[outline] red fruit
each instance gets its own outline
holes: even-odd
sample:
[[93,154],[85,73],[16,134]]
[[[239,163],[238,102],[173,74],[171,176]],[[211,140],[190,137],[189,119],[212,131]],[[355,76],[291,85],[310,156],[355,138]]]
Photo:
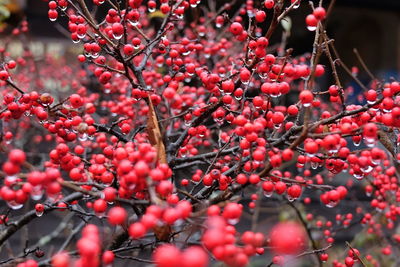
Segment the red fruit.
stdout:
[[113,225],[121,225],[125,222],[127,217],[127,213],[125,209],[121,207],[114,207],[110,209],[107,215],[109,223]]
[[306,17],[306,22],[307,26],[310,30],[315,29],[316,26],[317,28],[318,22],[318,21],[316,17],[312,14],[311,14]]
[[236,35],[240,35],[243,31],[243,27],[239,22],[235,22],[233,23],[232,23],[229,29],[232,34]]
[[35,207],[36,212],[40,212],[39,213],[44,211],[44,205],[40,203],[37,203],[35,206]]
[[130,225],[129,230],[129,235],[134,239],[139,239],[143,237],[146,233],[146,228],[142,223],[138,222]]
[[203,248],[197,246],[194,246],[190,247],[185,250],[184,251],[182,255],[182,266],[185,267],[207,267],[209,262],[208,256],[206,252],[205,252]]
[[304,106],[310,106],[310,105],[313,100],[313,96],[312,92],[308,90],[305,90],[300,93],[299,98],[301,102]]
[[228,203],[225,207],[223,213],[223,217],[228,220],[238,220],[240,217],[242,213],[242,205],[235,203]]
[[164,245],[159,246],[155,251],[153,255],[153,260],[154,260],[157,267],[178,267],[182,266],[182,255],[179,249],[173,245],[168,244],[164,244]]
[[266,13],[264,11],[260,10],[261,11],[257,11],[255,17],[255,18],[258,23],[262,23],[261,22],[265,21],[266,17]]
[[83,100],[81,96],[77,94],[72,94],[69,99],[72,107],[74,108],[78,108],[82,106],[83,104]]
[[113,263],[114,261],[115,256],[113,252],[108,250],[103,253],[102,260],[105,265],[109,265]]
[[307,240],[306,235],[302,226],[294,222],[283,222],[275,225],[271,231],[270,236],[270,240],[271,240],[270,244],[275,253],[282,254],[291,254],[291,255],[299,253],[303,249],[305,245]]
[[345,260],[345,265],[348,267],[352,267],[354,264],[354,259],[351,257],[346,257]]
[[2,70],[1,72],[0,70],[0,80],[6,81],[9,77],[9,75],[7,71],[6,70]]
[[20,165],[25,162],[26,158],[25,152],[19,149],[14,149],[10,151],[8,155],[9,161],[10,161],[14,164]]
[[274,0],[265,0],[264,4],[265,8],[270,9],[272,9],[273,8],[275,4]]
[[324,8],[322,7],[318,7],[314,9],[313,13],[314,17],[318,20],[323,20],[325,18],[326,14],[326,12]]
[[97,199],[93,204],[93,210],[97,213],[102,213],[106,211],[107,207],[107,202],[105,200],[101,199]]

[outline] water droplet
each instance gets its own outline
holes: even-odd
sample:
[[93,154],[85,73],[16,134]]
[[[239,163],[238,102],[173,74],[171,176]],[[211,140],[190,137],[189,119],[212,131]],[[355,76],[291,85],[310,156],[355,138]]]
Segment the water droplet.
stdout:
[[44,213],[44,211],[37,211],[35,212],[37,216],[37,217],[41,217]]
[[358,173],[354,173],[353,176],[358,180],[362,180],[364,177],[365,176],[361,173],[362,174]]
[[156,9],[154,8],[148,8],[148,11],[151,13],[155,12]]
[[57,20],[57,18],[49,18],[49,20],[53,22]]
[[222,26],[222,24],[218,23],[216,23],[216,28],[221,28]]
[[287,198],[289,202],[292,202],[296,200],[298,198],[295,198],[289,195],[287,195]]
[[269,198],[273,195],[273,191],[264,191],[264,196],[268,198]]
[[139,23],[139,21],[135,20],[128,20],[129,23],[133,26],[137,26]]
[[78,137],[79,141],[83,142],[87,140],[88,135],[85,133],[84,133]]
[[232,225],[236,225],[239,221],[239,219],[228,219],[227,222]]
[[315,26],[307,26],[307,29],[310,31],[315,31],[317,27]]
[[318,162],[312,161],[311,162],[311,168],[315,170],[316,169],[317,169],[319,165]]
[[356,147],[360,146],[361,142],[362,141],[353,141],[354,146],[358,146]]
[[60,6],[60,8],[62,11],[66,11],[67,10],[67,6]]
[[7,204],[11,209],[16,210],[21,209],[23,206],[23,204],[18,203],[14,201],[8,201]]
[[293,9],[295,9],[299,8],[300,4],[301,1],[299,0],[293,7]]
[[82,39],[86,37],[86,33],[84,34],[77,34],[77,37],[80,39]]
[[338,203],[338,201],[330,201],[327,205],[326,203],[326,207],[331,208],[335,207]]
[[72,39],[72,41],[75,45],[76,44],[80,42],[80,39]]
[[219,117],[215,118],[214,117],[214,121],[219,125],[222,125],[224,121],[224,119],[222,118],[217,118]]
[[14,175],[10,176],[6,176],[6,177],[5,179],[7,184],[12,185],[17,181],[17,177]]
[[373,167],[369,165],[368,165],[363,168],[360,169],[365,173],[368,173],[372,171],[373,169]]
[[113,35],[114,39],[119,40],[121,39],[123,35],[121,33],[120,35],[116,34],[113,33]]

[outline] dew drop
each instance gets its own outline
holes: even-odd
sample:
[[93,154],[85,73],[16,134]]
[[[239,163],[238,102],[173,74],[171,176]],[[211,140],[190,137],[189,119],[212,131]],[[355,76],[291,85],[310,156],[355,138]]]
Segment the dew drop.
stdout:
[[37,211],[35,212],[37,217],[41,217],[44,213],[44,211]]

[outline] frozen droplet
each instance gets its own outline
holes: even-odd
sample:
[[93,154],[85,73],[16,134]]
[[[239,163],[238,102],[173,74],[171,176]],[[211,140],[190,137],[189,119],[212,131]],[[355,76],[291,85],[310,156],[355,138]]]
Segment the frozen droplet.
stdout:
[[198,33],[200,37],[204,37],[205,35],[205,33],[204,32],[200,32]]
[[368,165],[363,168],[360,169],[365,173],[368,173],[372,171],[373,169],[373,167],[369,165]]
[[5,179],[7,184],[12,185],[17,181],[17,177],[14,175],[9,175],[11,176],[6,176],[6,177]]
[[72,41],[75,45],[76,44],[80,42],[80,39],[72,39]]
[[353,176],[358,180],[362,180],[364,177],[364,175],[359,173],[354,173]]
[[148,11],[151,13],[155,12],[156,9],[154,8],[148,8]]
[[367,101],[367,103],[371,105],[375,103],[375,101]]
[[296,200],[298,198],[295,198],[289,195],[287,195],[287,198],[289,202],[292,202]]
[[114,39],[119,40],[121,39],[123,35],[121,34],[114,34],[113,32],[113,35]]
[[206,135],[203,134],[199,134],[199,137],[202,138]]
[[44,211],[40,211],[36,210],[36,212],[35,212],[37,216],[37,217],[41,217],[44,213]]
[[37,186],[32,187],[31,196],[32,199],[36,201],[40,200],[43,196],[43,189],[41,185],[37,185]]
[[299,8],[300,4],[300,0],[298,0],[298,1],[293,7],[293,9],[295,9]]
[[222,125],[224,121],[223,118],[217,118],[219,117],[215,118],[214,117],[214,121],[219,125]]
[[133,26],[137,26],[139,23],[139,21],[137,20],[128,20],[129,23]]
[[78,137],[79,141],[83,142],[87,140],[88,136],[86,133],[84,133]]
[[318,162],[312,161],[311,162],[311,168],[315,170],[316,169],[317,169],[319,165]]
[[315,31],[317,27],[315,26],[307,26],[307,29],[310,31]]
[[375,147],[376,145],[376,139],[374,138],[369,138],[365,137],[364,140],[365,145],[368,147]]
[[218,23],[216,23],[216,28],[221,28],[222,26],[222,24]]
[[326,207],[331,208],[335,207],[338,203],[338,201],[330,201],[327,205],[326,203]]
[[311,105],[311,103],[303,103],[303,107],[310,107]]
[[190,53],[189,49],[188,51],[183,52],[182,55],[185,56],[189,55]]
[[23,204],[17,203],[17,202],[13,200],[14,201],[7,201],[7,204],[11,209],[16,210],[21,209],[23,206]]
[[77,34],[77,37],[80,39],[82,39],[86,37],[86,33],[84,34]]
[[93,59],[94,57],[94,59],[99,57],[100,54],[98,53],[92,53],[91,55]]
[[228,219],[227,222],[232,225],[236,225],[239,221],[239,219]]
[[57,18],[49,18],[49,20],[53,22],[57,20]]
[[67,10],[67,6],[60,6],[60,8],[62,11],[66,11]]
[[279,129],[280,129],[282,124],[274,124],[274,128],[278,130]]
[[361,142],[362,141],[353,141],[354,146],[360,146]]
[[269,198],[273,195],[273,191],[264,191],[264,196],[268,198]]

